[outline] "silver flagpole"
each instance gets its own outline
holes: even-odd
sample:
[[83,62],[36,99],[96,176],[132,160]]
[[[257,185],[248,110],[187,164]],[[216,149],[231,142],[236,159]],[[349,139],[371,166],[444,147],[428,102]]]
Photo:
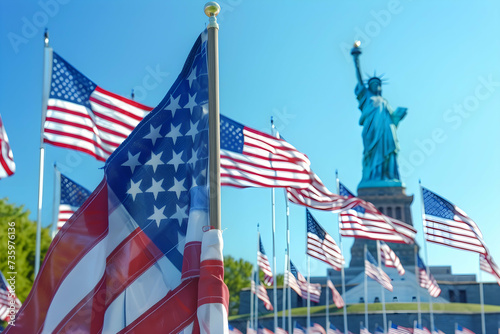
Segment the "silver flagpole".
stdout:
[[306,255],[307,257],[307,333],[310,333],[310,257]]
[[216,17],[220,11],[220,5],[213,1],[206,3],[204,10],[209,19],[209,23],[207,27],[208,33],[208,70],[209,92],[209,169],[210,213],[210,225],[217,229],[221,230],[221,215],[220,192],[220,130],[219,107],[219,67],[218,44],[218,26]]
[[[286,273],[291,274],[290,271],[290,241],[289,208],[289,203],[286,189],[283,191],[285,192],[286,214],[286,222],[287,238],[286,243],[287,241],[287,255],[286,266],[287,268]],[[291,334],[292,328],[291,304],[291,288],[287,282],[286,284],[287,288],[288,310],[288,323],[289,333]]]
[[61,186],[60,177],[60,173],[57,168],[56,164],[54,164],[54,180],[53,211],[53,215],[52,222],[53,220],[51,231],[51,237],[54,238],[57,232],[58,212],[59,212],[58,208],[60,204],[60,190]]
[[[286,309],[287,311],[286,304],[286,281],[285,278],[283,282],[282,293],[282,328],[285,329],[286,327],[286,323],[285,325],[286,319]],[[287,250],[285,250],[285,258],[284,269],[284,273],[286,273],[287,267]]]
[[43,190],[44,166],[44,156],[45,156],[43,139],[44,127],[50,89],[50,80],[52,73],[52,57],[53,51],[49,44],[49,35],[46,29],[44,36],[43,78],[42,97],[42,114],[41,121],[40,144],[39,171],[38,204],[37,209],[36,249],[35,254],[34,274],[36,278],[40,268],[41,252],[40,250],[41,246],[41,234]]
[[[254,314],[254,300],[252,288],[252,284],[251,284],[250,295],[250,324],[253,324]],[[252,269],[251,279],[251,283],[254,281],[255,267],[255,265]]]
[[[255,309],[254,316],[254,322],[255,320],[254,327],[255,331],[257,331],[258,325],[258,303],[257,290],[257,286],[258,282],[260,285],[259,272],[259,267],[257,263],[257,266],[254,279],[255,279],[255,297],[254,295],[255,300],[254,305]],[[260,251],[260,246],[259,242],[260,238],[259,224],[257,224],[258,233],[257,244],[257,250]],[[257,261],[258,263],[258,258]]]
[[415,272],[416,280],[417,298],[418,318],[418,323],[423,326],[422,322],[421,315],[421,307],[420,302],[421,304],[420,295],[420,283],[418,265],[418,247],[415,243],[414,249],[415,247]]
[[[480,289],[480,293],[481,313],[481,320],[482,330],[482,334],[486,334],[485,323],[484,303],[484,295],[482,278],[482,274],[480,265],[480,261],[479,263],[479,273]],[[499,332],[500,334],[500,329]]]
[[365,321],[367,330],[369,328],[368,315],[368,305],[367,301],[368,299],[367,288],[367,284],[366,265],[367,249],[367,245],[365,242],[364,247],[364,260],[365,266],[364,285],[364,291],[365,315]]
[[[276,257],[275,234],[275,189],[273,188],[271,189],[272,205],[272,232],[273,254],[273,292],[274,314],[274,332],[276,332],[276,327],[278,326],[277,303],[277,291],[276,268]],[[271,117],[271,131],[274,132],[273,120]]]
[[[383,314],[384,330],[387,334],[387,321],[386,317],[385,300],[385,293],[384,289],[385,289],[381,284],[382,303]],[[377,240],[377,251],[378,267],[381,271],[382,270],[381,265],[380,243],[380,240]]]
[[[427,266],[428,273],[427,273],[430,278],[430,268],[428,258],[427,242],[425,236],[425,226],[424,222],[425,218],[425,208],[424,203],[423,192],[421,184],[421,180],[419,178],[419,183],[421,195],[421,204],[422,222],[424,233],[424,249]],[[429,293],[429,309],[431,328],[434,329],[433,307],[433,303],[432,298],[433,298]]]
[[[344,333],[348,333],[347,314],[347,303],[345,297],[346,293],[345,288],[345,263],[343,263],[342,266],[341,270],[342,292],[342,297],[344,301],[343,313],[344,323]],[[340,229],[341,220],[340,213],[338,213],[338,226],[339,240],[342,256],[344,254],[341,234]],[[337,192],[340,196],[340,187],[339,183],[338,170],[336,170],[336,174]]]
[[[326,284],[325,294],[326,294],[326,327],[327,331],[329,327],[329,294],[328,290],[329,290],[328,284]],[[327,281],[328,279],[328,269],[327,271]]]

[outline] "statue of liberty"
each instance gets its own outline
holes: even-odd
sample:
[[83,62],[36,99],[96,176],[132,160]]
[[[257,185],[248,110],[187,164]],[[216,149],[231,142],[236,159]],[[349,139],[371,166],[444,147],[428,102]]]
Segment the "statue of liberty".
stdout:
[[362,135],[364,148],[363,157],[363,176],[358,188],[382,187],[402,187],[403,185],[400,179],[398,168],[397,157],[399,146],[396,131],[398,124],[407,115],[407,108],[403,108],[399,107],[395,110],[393,110],[386,99],[381,96],[382,90],[382,79],[376,75],[370,78],[364,83],[361,73],[359,58],[361,53],[359,41],[354,44],[351,54],[353,56],[356,69],[356,74],[358,82],[355,89],[355,93],[359,102],[359,108],[361,112],[359,123],[363,128]]

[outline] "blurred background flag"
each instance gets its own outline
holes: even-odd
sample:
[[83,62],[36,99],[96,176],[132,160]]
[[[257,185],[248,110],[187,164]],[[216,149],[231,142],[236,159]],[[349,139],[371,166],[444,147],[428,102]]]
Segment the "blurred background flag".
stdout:
[[14,320],[17,313],[21,306],[21,301],[16,297],[14,289],[12,290],[8,282],[4,276],[2,272],[0,272],[0,320],[8,322],[11,320]]
[[90,196],[91,192],[69,178],[60,173],[60,196],[59,209],[57,221],[57,231],[59,231],[66,222],[80,207],[86,200]]
[[382,270],[378,266],[376,261],[373,257],[369,251],[366,251],[365,266],[365,274],[380,284],[386,289],[392,292],[393,288],[390,277]]
[[327,287],[331,289],[332,293],[333,301],[337,308],[341,308],[344,307],[344,302],[341,295],[339,293],[333,284],[333,282],[329,279],[327,279]]
[[382,263],[384,263],[386,267],[390,267],[395,268],[398,270],[399,275],[403,276],[405,273],[405,271],[400,261],[400,260],[395,253],[384,241],[380,241],[380,249],[381,259]]
[[0,115],[0,179],[13,175],[15,171],[15,164],[7,135],[3,122]]
[[438,297],[442,291],[434,278],[427,268],[418,254],[417,255],[417,264],[419,272],[418,274],[419,278],[420,286],[427,289],[429,293],[432,297]]
[[260,233],[259,234],[259,248],[257,254],[257,263],[259,267],[263,272],[264,274],[264,283],[269,286],[273,284],[273,277],[272,270],[270,264],[270,263],[264,249],[261,238]]

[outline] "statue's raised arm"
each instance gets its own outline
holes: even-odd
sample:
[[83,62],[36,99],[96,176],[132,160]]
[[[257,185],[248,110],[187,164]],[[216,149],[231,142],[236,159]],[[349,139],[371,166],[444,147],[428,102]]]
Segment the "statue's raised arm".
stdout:
[[364,85],[361,73],[359,58],[360,53],[361,55],[360,42],[358,41],[356,41],[351,51],[351,55],[353,56],[356,72],[356,76],[359,84],[362,85]]

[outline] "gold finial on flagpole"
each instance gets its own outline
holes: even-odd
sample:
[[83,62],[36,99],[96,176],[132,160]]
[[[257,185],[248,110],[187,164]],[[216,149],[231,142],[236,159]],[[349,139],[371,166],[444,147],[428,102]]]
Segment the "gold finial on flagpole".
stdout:
[[205,14],[209,17],[216,16],[220,13],[220,5],[216,2],[212,1],[207,3],[206,2],[204,10]]

